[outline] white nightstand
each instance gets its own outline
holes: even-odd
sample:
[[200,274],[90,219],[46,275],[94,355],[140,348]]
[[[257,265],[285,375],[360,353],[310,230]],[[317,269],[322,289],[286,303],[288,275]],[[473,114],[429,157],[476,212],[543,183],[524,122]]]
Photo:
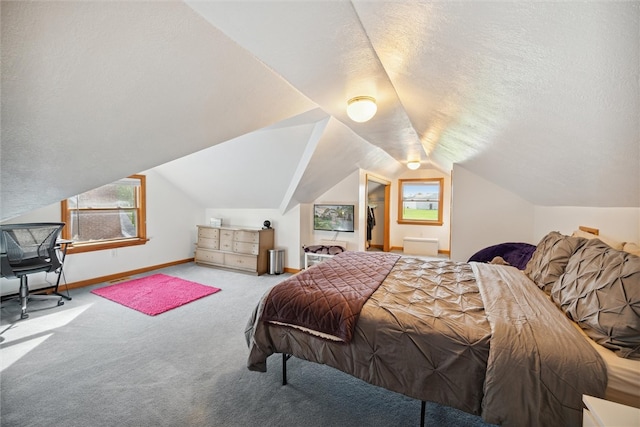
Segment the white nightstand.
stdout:
[[587,395],[583,395],[583,401],[586,407],[583,411],[583,427],[629,427],[640,426],[640,409],[627,406]]

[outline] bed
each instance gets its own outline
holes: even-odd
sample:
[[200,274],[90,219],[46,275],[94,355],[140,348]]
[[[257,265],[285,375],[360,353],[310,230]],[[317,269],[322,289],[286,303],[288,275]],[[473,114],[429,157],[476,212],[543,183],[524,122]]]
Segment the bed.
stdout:
[[344,252],[293,276],[273,287],[258,303],[248,323],[245,335],[249,346],[248,369],[265,373],[267,357],[280,353],[331,366],[367,382],[424,401],[431,401],[482,416],[486,422],[502,425],[529,425],[562,426],[581,425],[583,393],[640,407],[640,335],[640,257],[611,248],[597,239],[590,240],[551,232],[541,240],[524,270],[500,264],[422,259],[385,253]]

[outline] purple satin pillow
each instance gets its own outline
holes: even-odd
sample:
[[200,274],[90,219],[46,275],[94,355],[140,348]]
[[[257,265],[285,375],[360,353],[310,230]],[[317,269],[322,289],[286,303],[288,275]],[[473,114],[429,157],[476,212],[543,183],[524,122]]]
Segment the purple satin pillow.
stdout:
[[536,249],[536,246],[528,243],[508,242],[487,247],[477,252],[469,258],[469,262],[490,262],[496,257],[500,257],[510,265],[522,270],[524,270],[528,262],[531,258]]

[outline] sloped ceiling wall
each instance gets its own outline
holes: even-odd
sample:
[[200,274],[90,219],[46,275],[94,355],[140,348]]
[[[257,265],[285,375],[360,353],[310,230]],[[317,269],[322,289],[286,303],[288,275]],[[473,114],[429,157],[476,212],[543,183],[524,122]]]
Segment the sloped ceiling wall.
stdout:
[[6,219],[33,209],[259,129],[316,107],[313,103],[181,2],[3,2],[1,6],[2,32],[2,218]]
[[[359,167],[393,178],[408,160],[418,158],[427,166],[448,172],[454,162],[538,205],[639,207],[640,199],[640,2],[545,3],[312,1],[306,2],[1,2],[2,36],[2,220],[154,166],[205,206],[288,208],[322,193]],[[368,94],[378,99],[378,114],[369,122],[357,125],[344,114],[347,98]],[[214,192],[203,183],[226,182]]]

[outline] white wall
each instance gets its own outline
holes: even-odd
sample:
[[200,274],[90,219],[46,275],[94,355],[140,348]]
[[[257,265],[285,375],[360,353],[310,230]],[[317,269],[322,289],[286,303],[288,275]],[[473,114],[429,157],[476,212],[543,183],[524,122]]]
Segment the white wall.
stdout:
[[301,223],[306,223],[304,229],[308,230],[308,235],[301,235],[301,241],[302,245],[310,245],[317,244],[322,240],[340,240],[347,241],[347,250],[363,250],[366,236],[366,223],[360,220],[364,214],[366,206],[362,202],[363,198],[359,197],[361,184],[361,171],[355,171],[331,189],[316,199],[313,204],[353,204],[355,207],[354,232],[339,232],[317,231],[313,230],[313,209],[306,215],[300,218]]
[[451,248],[450,259],[457,261],[465,261],[478,250],[496,244],[507,242],[533,242],[534,206],[518,196],[478,176],[458,165],[454,165],[452,176],[451,221]]
[[[197,205],[174,186],[152,170],[141,173],[146,175],[147,215],[147,235],[150,240],[147,244],[122,248],[73,254],[69,254],[65,262],[64,273],[68,283],[76,282],[190,258],[194,256],[196,236],[196,224],[202,222],[204,208]],[[7,222],[15,223],[36,222],[60,222],[60,204],[58,202]],[[20,285],[17,279],[1,279],[0,286],[2,294],[14,293]],[[33,281],[30,277],[30,287],[34,289],[45,282],[38,276],[34,276]]]
[[452,246],[451,259],[457,261],[465,261],[478,250],[496,244],[507,242],[524,242],[536,245],[549,231],[557,231],[569,235],[581,225],[600,229],[601,235],[623,242],[640,242],[640,208],[619,208],[536,206],[524,200],[518,196],[478,176],[458,165],[454,165],[452,192]]
[[[450,248],[450,240],[451,191],[451,176],[434,169],[420,169],[413,171],[408,169],[403,174],[392,181],[390,199],[390,243],[392,247],[403,247],[405,237],[414,237],[437,238],[439,242],[439,251],[448,251]],[[399,203],[398,205],[399,190],[398,179],[419,179],[422,178],[443,178],[444,182],[442,207],[443,209],[443,226],[427,225],[397,224]]]
[[640,242],[640,208],[609,208],[587,207],[559,207],[537,206],[533,209],[535,214],[533,236],[536,243],[549,232],[554,231],[569,235],[580,226],[586,226],[600,229],[600,235],[614,239],[621,242]]
[[298,264],[297,268],[301,269],[304,265],[304,252],[302,246],[310,244],[313,231],[313,221],[307,220],[313,217],[313,204],[311,203],[299,205],[299,242],[298,246],[299,250],[298,259]]

